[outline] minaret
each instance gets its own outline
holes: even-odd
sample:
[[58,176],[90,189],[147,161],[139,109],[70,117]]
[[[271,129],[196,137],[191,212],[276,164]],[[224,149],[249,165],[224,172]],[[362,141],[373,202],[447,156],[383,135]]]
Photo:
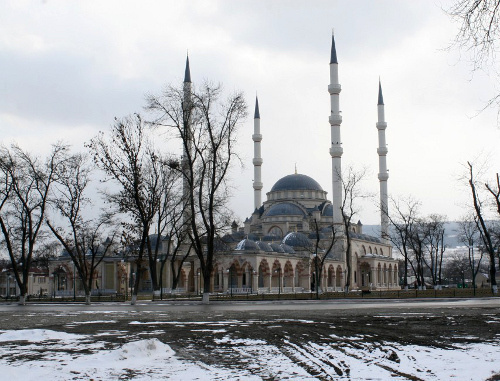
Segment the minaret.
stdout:
[[261,168],[263,161],[261,157],[261,146],[262,136],[260,133],[260,115],[258,102],[258,98],[256,97],[255,109],[254,118],[254,133],[252,136],[254,143],[254,156],[253,160],[254,170],[254,179],[253,183],[254,195],[254,210],[260,208],[262,203],[261,194],[261,189],[263,188],[263,184],[261,180]]
[[386,156],[388,151],[386,143],[385,132],[387,125],[385,118],[384,105],[381,84],[379,79],[379,88],[377,110],[378,108],[378,121],[376,124],[378,131],[378,138],[379,146],[377,150],[379,157],[379,171],[378,176],[380,184],[380,199],[381,221],[381,237],[384,242],[388,243],[389,224],[388,211],[388,194],[387,181],[389,177],[386,160]]
[[[188,157],[191,146],[191,130],[190,119],[192,104],[192,87],[189,62],[189,57],[187,56],[186,60],[185,73],[183,85],[183,102],[182,106],[183,110],[183,125],[184,142],[182,162],[182,170],[184,174],[183,181],[183,195],[185,206],[183,217],[183,222],[185,223],[189,221],[190,213],[188,206],[190,192],[190,188],[188,179],[186,176],[189,171],[189,162]],[[190,228],[186,227],[184,228],[188,229]]]
[[329,118],[331,129],[331,143],[330,154],[332,158],[332,177],[333,187],[332,191],[333,219],[333,224],[343,224],[341,209],[342,205],[342,177],[341,159],[343,152],[341,139],[340,126],[342,122],[342,117],[339,108],[339,94],[341,91],[341,86],[338,79],[338,64],[334,36],[332,33],[331,55],[330,64],[330,84],[328,88],[331,104],[331,114]]

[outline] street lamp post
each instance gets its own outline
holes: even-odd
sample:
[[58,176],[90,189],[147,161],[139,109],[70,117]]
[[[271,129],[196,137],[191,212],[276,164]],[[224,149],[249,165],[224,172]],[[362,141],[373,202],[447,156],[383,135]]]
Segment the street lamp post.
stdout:
[[198,282],[197,291],[197,295],[198,297],[201,293],[201,276],[200,278],[201,272],[199,268],[197,271]]
[[315,269],[314,276],[315,277],[314,280],[316,296],[316,299],[319,299],[319,290],[320,276],[319,272],[318,265],[317,253],[314,253],[313,256],[314,265]]
[[165,256],[163,255],[161,255],[159,259],[160,265],[160,300],[164,299],[163,298],[163,274],[165,262]]
[[6,298],[9,299],[10,297],[10,284],[11,276],[8,272],[7,274],[7,283]]
[[476,295],[476,275],[475,271],[474,254],[474,248],[472,245],[472,273],[473,287],[473,291],[475,297]]
[[345,269],[344,272],[344,292],[347,293],[347,269]]
[[276,271],[275,269],[275,273],[279,274],[278,275],[278,294],[280,299],[281,291],[281,267],[278,267]]
[[229,275],[228,284],[229,289],[230,287],[230,295],[232,299],[233,294],[233,290],[232,273],[232,268],[230,267],[227,271]]
[[134,272],[136,271],[132,272],[132,282],[131,289],[132,299],[135,292],[135,286],[136,272]]
[[254,278],[257,274],[256,270],[252,270],[252,278],[250,284],[251,294],[253,294],[253,286]]
[[52,273],[53,277],[53,297],[55,300],[56,288],[56,273],[55,271]]

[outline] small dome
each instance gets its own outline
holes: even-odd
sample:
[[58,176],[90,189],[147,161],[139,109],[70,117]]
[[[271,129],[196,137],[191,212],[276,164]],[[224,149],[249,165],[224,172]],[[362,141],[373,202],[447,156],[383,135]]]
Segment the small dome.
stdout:
[[307,236],[302,233],[296,232],[291,232],[286,235],[282,242],[283,244],[294,247],[307,248],[311,247],[312,245],[311,241],[309,240]]
[[281,246],[285,253],[293,254],[295,253],[294,249],[290,246],[286,244],[281,243],[283,244],[279,245]]
[[256,243],[261,250],[267,252],[272,252],[273,250],[269,244],[265,242],[261,241],[257,241]]
[[332,204],[327,204],[323,209],[321,214],[323,215],[321,216],[333,216],[333,208]]
[[270,246],[274,252],[283,253],[285,252],[283,248],[278,244],[274,243],[271,243]]
[[321,187],[317,181],[308,176],[301,174],[293,174],[284,177],[277,181],[272,188],[271,192],[277,191],[288,190],[312,190],[323,191],[322,187]]
[[298,206],[294,204],[286,202],[282,203],[275,204],[268,209],[265,215],[266,217],[271,216],[291,215],[295,215],[304,216],[305,214],[303,210]]
[[235,250],[240,251],[259,251],[259,247],[256,243],[256,242],[249,239],[245,239],[241,241],[240,241],[236,247]]
[[[315,231],[309,233],[308,238],[312,240],[316,240],[318,236],[318,233]],[[321,240],[327,238],[327,236],[323,233],[320,230],[319,235],[319,239]]]

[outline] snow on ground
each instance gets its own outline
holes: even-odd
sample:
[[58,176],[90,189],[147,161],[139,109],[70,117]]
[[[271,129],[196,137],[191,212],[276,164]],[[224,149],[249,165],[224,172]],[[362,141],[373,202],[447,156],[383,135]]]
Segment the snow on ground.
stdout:
[[242,339],[226,333],[217,343],[227,356],[233,356],[240,367],[206,365],[200,361],[182,359],[166,344],[154,338],[136,340],[120,345],[99,341],[100,336],[74,334],[40,329],[0,331],[0,372],[2,379],[15,380],[114,380],[123,379],[146,380],[166,379],[175,380],[256,380],[269,379],[308,380],[325,379],[328,375],[335,379],[364,380],[405,380],[409,378],[427,380],[484,380],[500,370],[500,364],[496,361],[500,356],[500,347],[498,343],[457,345],[450,349],[435,348],[386,342],[382,343],[372,343],[360,337],[343,338],[333,337],[331,343],[320,343],[307,342],[300,345],[287,341],[280,348],[265,340]]

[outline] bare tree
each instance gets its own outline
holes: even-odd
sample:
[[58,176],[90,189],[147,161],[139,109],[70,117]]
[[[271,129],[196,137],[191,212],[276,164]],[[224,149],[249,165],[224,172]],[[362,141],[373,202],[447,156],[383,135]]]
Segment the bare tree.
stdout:
[[454,21],[458,22],[460,25],[455,41],[459,48],[469,51],[474,59],[475,69],[479,68],[483,64],[490,59],[495,57],[497,50],[497,46],[500,40],[500,0],[457,0],[453,6],[447,11]]
[[424,277],[424,258],[426,247],[425,247],[428,237],[428,232],[425,226],[424,220],[420,217],[415,220],[410,232],[409,241],[410,250],[411,258],[410,263],[415,275],[417,283],[417,288],[426,290],[426,285]]
[[424,241],[425,251],[422,258],[423,262],[430,272],[433,283],[434,289],[441,289],[442,281],[442,277],[443,259],[446,248],[444,241],[446,216],[434,214],[431,214],[429,217],[422,221],[425,240]]
[[[170,269],[173,276],[171,286],[172,290],[176,289],[178,284],[182,269],[182,266],[190,252],[190,248],[183,253],[182,249],[187,239],[186,228],[189,221],[184,218],[186,207],[180,185],[182,179],[179,171],[171,168],[173,160],[168,160],[164,164],[164,172],[160,179],[162,183],[160,203],[157,212],[155,224],[155,229],[158,235],[152,250],[152,256],[153,262],[160,261],[159,279],[155,283],[159,285],[162,294],[163,286],[163,274],[167,263],[170,263]],[[163,252],[160,255],[160,246]]]
[[115,240],[116,231],[106,238],[103,234],[111,223],[111,216],[103,215],[96,219],[85,218],[84,213],[89,211],[92,206],[91,200],[86,195],[90,179],[91,168],[89,167],[87,157],[80,154],[75,154],[69,158],[65,166],[61,169],[60,174],[55,184],[51,199],[51,203],[62,218],[62,222],[59,226],[47,218],[47,225],[56,238],[64,248],[72,260],[85,293],[85,302],[88,306],[91,301],[91,295],[94,277],[98,266],[110,251]]
[[104,171],[108,179],[112,180],[119,185],[119,192],[107,192],[106,196],[109,202],[116,207],[116,211],[127,215],[131,222],[123,222],[123,226],[127,230],[130,244],[134,241],[138,242],[135,261],[135,278],[132,297],[132,305],[136,302],[141,279],[143,256],[147,252],[150,272],[154,290],[158,289],[157,280],[157,265],[154,257],[149,235],[160,205],[164,183],[161,179],[166,170],[165,160],[154,148],[151,141],[147,139],[146,127],[140,116],[136,115],[116,120],[108,139],[101,133],[87,145],[93,154],[94,161],[98,168]]
[[359,203],[362,199],[371,197],[363,191],[360,186],[366,175],[366,169],[356,170],[353,167],[349,166],[344,173],[340,176],[342,185],[343,197],[341,208],[343,222],[343,226],[342,228],[345,233],[345,241],[346,245],[342,248],[345,255],[347,270],[345,285],[346,291],[347,293],[351,285],[350,283],[352,271],[352,255],[351,250],[352,242],[352,238],[349,232],[353,218],[360,212]]
[[462,252],[457,252],[450,255],[448,259],[444,268],[444,273],[446,278],[453,283],[457,284],[461,284],[465,287],[465,278],[469,276],[470,272],[470,268],[469,261],[466,254]]
[[475,260],[476,255],[474,251],[480,240],[477,216],[473,215],[468,215],[461,219],[458,223],[458,228],[457,230],[459,242],[460,242],[466,246],[468,250],[468,264],[471,272],[473,284],[474,292],[475,293],[476,286],[476,282],[475,280],[481,266],[481,262],[483,258],[483,250],[478,250],[480,256],[478,261]]
[[[492,63],[495,69],[496,55],[500,46],[500,0],[456,0],[455,4],[447,11],[453,20],[459,24],[459,29],[454,42],[454,46],[469,53],[473,64],[473,71],[480,69],[487,69],[488,64]],[[485,108],[489,107],[493,105],[499,108],[498,111],[500,117],[500,93],[489,100]],[[498,72],[494,69],[497,76]]]
[[50,261],[58,257],[61,251],[61,244],[57,241],[50,241],[44,242],[38,246],[34,254],[32,262],[33,265],[38,266],[44,269],[49,272]]
[[492,185],[488,183],[485,184],[485,187],[493,198],[493,207],[496,211],[499,217],[500,217],[500,180],[499,175],[500,174],[496,173],[496,182]]
[[28,287],[29,274],[40,236],[42,234],[49,194],[53,183],[56,179],[60,168],[66,160],[66,147],[60,144],[55,144],[45,160],[35,157],[24,151],[15,144],[10,150],[4,147],[0,149],[0,181],[2,185],[0,191],[0,225],[3,236],[3,242],[10,258],[14,275],[20,291],[20,304],[25,304]]
[[485,202],[481,197],[478,191],[473,169],[473,165],[469,162],[467,162],[468,166],[468,182],[470,187],[475,215],[476,225],[479,231],[479,235],[482,242],[484,251],[488,254],[489,260],[489,275],[492,289],[495,294],[497,291],[496,274],[495,255],[498,244],[495,239],[495,235],[493,233],[493,225],[486,219],[487,210],[485,210]]
[[403,286],[407,291],[408,287],[407,278],[408,280],[408,269],[409,265],[413,267],[410,257],[411,246],[410,242],[413,229],[418,218],[418,210],[421,203],[408,196],[406,199],[398,200],[391,198],[392,205],[390,209],[394,211],[388,217],[392,226],[391,233],[389,236],[391,242],[403,256],[404,260],[404,275]]
[[204,284],[203,302],[208,304],[217,241],[227,229],[231,220],[231,213],[227,208],[227,200],[230,195],[230,188],[228,183],[230,167],[238,157],[235,151],[236,133],[240,124],[247,114],[247,106],[242,93],[237,93],[229,97],[225,102],[221,101],[221,87],[206,83],[197,91],[192,91],[187,96],[185,90],[169,86],[161,96],[149,96],[147,108],[156,115],[152,125],[166,127],[171,130],[180,138],[183,148],[182,165],[174,165],[183,175],[185,203],[188,209],[187,215],[190,225],[186,232],[191,240],[192,246],[199,260]]
[[327,258],[333,258],[334,253],[333,249],[339,238],[339,234],[334,225],[329,226],[328,235],[327,232],[323,232],[317,220],[313,219],[313,230],[312,235],[313,243],[308,239],[303,238],[305,242],[299,242],[299,247],[305,251],[309,252],[312,256],[312,264],[314,268],[314,280],[316,299],[319,299],[319,294],[321,291],[321,281],[323,277],[324,269],[324,265]]

